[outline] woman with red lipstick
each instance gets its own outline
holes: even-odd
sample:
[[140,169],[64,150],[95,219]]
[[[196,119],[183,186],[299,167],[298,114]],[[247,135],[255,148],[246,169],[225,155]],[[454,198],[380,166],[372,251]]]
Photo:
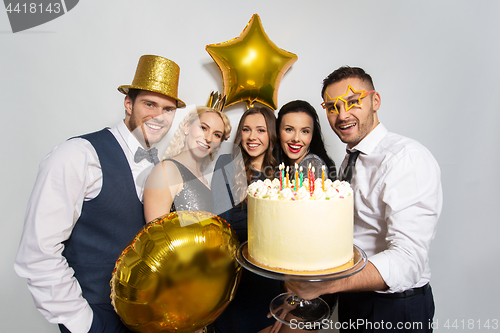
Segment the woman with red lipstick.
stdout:
[[[295,179],[295,164],[302,168],[304,175],[307,175],[309,166],[314,167],[315,177],[321,179],[322,175],[322,167],[325,166],[325,176],[333,181],[337,179],[336,167],[333,161],[328,155],[326,151],[323,139],[318,115],[314,107],[307,102],[302,100],[295,100],[283,105],[279,111],[276,123],[276,129],[280,146],[275,149],[276,158],[278,162],[290,167],[289,175],[290,179]],[[332,314],[337,304],[338,296],[335,294],[320,295],[322,299],[328,303]],[[274,332],[276,325],[270,330]],[[290,325],[282,329],[290,329]],[[298,329],[292,331],[304,332]]]
[[227,117],[224,113],[207,107],[198,107],[186,116],[179,126],[164,156],[163,161],[154,167],[147,180],[144,192],[144,213],[147,222],[173,211],[193,211],[197,210],[213,212],[213,198],[211,190],[204,176],[203,172],[211,157],[215,155],[221,143],[229,137],[231,126]]
[[276,149],[276,154],[278,162],[290,167],[290,177],[294,180],[294,165],[297,164],[299,168],[302,167],[306,175],[310,164],[315,170],[315,174],[316,178],[321,178],[323,164],[325,167],[325,173],[328,178],[332,180],[337,180],[336,168],[334,163],[327,153],[324,144],[319,119],[315,109],[308,102],[300,100],[295,100],[283,105],[279,111],[276,123],[276,128],[278,135],[280,149]]
[[[245,242],[247,238],[247,215],[246,194],[247,184],[260,179],[273,178],[277,164],[273,154],[273,149],[277,141],[274,112],[267,108],[255,107],[247,110],[242,116],[238,126],[234,143],[234,148],[231,154],[221,155],[217,162],[212,180],[212,188],[214,196],[215,213],[226,220],[233,228],[238,236],[240,242]],[[237,333],[242,332],[255,333],[273,324],[274,320],[266,317],[269,310],[269,304],[273,298],[281,292],[279,281],[265,278],[257,275],[247,270],[243,270],[241,280],[234,299],[213,325],[216,333]]]

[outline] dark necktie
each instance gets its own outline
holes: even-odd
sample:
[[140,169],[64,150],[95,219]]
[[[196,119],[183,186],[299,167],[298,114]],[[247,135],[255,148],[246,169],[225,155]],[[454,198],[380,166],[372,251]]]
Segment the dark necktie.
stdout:
[[349,156],[347,167],[344,170],[341,175],[341,180],[346,181],[350,183],[352,179],[354,167],[357,159],[360,153],[360,151],[356,151],[352,152],[348,152]]
[[147,159],[150,163],[154,163],[155,165],[160,162],[159,161],[158,156],[158,152],[157,148],[152,148],[148,150],[143,149],[142,147],[138,147],[138,148],[134,156],[134,159],[135,163],[138,163],[144,159]]

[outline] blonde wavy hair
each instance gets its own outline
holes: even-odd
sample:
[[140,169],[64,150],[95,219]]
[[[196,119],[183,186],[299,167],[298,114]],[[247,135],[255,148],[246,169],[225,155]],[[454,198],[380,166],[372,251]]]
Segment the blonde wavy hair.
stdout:
[[[224,124],[224,131],[222,135],[221,142],[225,141],[229,138],[232,127],[228,118],[223,112],[204,106],[197,106],[194,110],[190,111],[181,122],[178,128],[175,132],[173,137],[168,147],[163,156],[162,160],[174,157],[180,154],[184,148],[186,140],[186,136],[184,133],[184,128],[186,125],[190,126],[194,121],[198,120],[201,115],[206,112],[211,112],[216,114],[220,117]],[[215,156],[217,152],[221,145],[210,151],[209,157]],[[208,163],[208,156],[206,161],[201,164],[205,167]]]

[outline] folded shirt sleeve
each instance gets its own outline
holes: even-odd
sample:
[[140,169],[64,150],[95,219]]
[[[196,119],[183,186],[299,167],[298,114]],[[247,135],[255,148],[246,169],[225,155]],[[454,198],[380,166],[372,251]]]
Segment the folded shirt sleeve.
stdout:
[[421,280],[428,262],[430,244],[435,235],[437,223],[442,207],[442,191],[439,166],[430,153],[424,149],[410,149],[401,158],[395,159],[388,164],[385,174],[377,186],[381,203],[384,208],[383,214],[387,224],[387,232],[386,237],[387,249],[368,258],[379,271],[383,279],[389,287],[388,292],[400,292],[416,286]]
[[73,332],[89,332],[93,316],[90,306],[82,296],[81,288],[66,260],[62,254],[64,247],[63,242],[69,238],[74,226],[80,215],[83,203],[93,190],[94,197],[100,188],[99,179],[100,166],[95,151],[88,141],[81,139],[72,139],[61,144],[53,149],[41,162],[35,184],[29,201],[25,219],[24,229],[14,266],[18,275],[28,279],[28,287],[39,310],[50,323],[62,323]]

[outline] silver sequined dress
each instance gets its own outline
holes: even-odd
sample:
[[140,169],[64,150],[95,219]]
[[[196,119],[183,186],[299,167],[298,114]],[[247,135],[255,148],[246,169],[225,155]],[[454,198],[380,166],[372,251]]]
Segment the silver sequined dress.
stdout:
[[213,213],[214,206],[214,202],[211,190],[204,184],[188,169],[184,165],[177,161],[172,159],[166,159],[169,161],[173,162],[177,167],[183,179],[183,189],[175,196],[171,207],[170,212],[179,211],[204,211]]

